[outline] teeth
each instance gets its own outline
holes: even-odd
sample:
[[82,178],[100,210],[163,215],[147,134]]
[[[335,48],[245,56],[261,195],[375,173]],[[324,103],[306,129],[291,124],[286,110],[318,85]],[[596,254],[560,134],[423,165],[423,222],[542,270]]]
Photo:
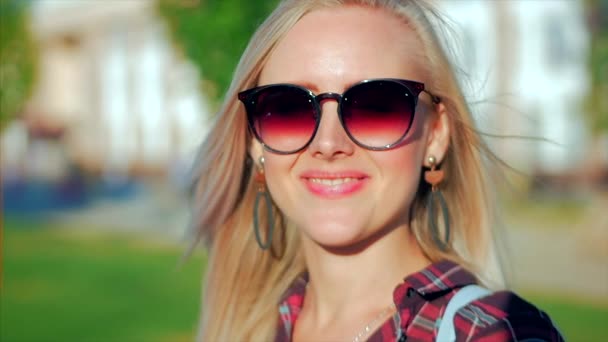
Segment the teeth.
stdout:
[[333,186],[345,183],[356,180],[356,178],[347,177],[347,178],[326,179],[314,178],[310,178],[310,182],[317,183],[330,186]]

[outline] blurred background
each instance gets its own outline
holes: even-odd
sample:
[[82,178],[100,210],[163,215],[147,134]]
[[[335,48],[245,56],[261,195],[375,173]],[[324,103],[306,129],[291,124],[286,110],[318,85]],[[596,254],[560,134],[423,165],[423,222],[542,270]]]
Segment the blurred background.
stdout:
[[[195,335],[200,299],[201,276],[205,266],[205,250],[198,250],[182,264],[179,260],[187,248],[189,170],[198,144],[202,141],[249,37],[277,2],[238,0],[0,0],[0,114],[2,214],[0,280],[0,341],[191,341]],[[523,0],[519,1],[435,0],[448,19],[450,30],[442,34],[454,48],[452,57],[481,131],[493,150],[514,169],[504,169],[496,187],[501,203],[500,243],[504,246],[510,285],[552,316],[569,341],[608,341],[608,0]]]

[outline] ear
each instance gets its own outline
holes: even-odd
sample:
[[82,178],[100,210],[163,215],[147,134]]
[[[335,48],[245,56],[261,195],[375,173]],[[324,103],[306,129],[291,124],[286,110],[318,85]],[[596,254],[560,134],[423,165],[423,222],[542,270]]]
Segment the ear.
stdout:
[[429,124],[429,131],[424,158],[424,166],[431,167],[428,164],[427,157],[434,155],[439,164],[442,162],[449,146],[450,138],[450,124],[447,109],[443,103],[440,103],[435,106],[436,111],[436,115],[431,116],[431,120]]
[[250,144],[249,150],[249,154],[255,164],[259,166],[259,161],[263,154],[263,147],[255,137],[252,137],[252,140]]

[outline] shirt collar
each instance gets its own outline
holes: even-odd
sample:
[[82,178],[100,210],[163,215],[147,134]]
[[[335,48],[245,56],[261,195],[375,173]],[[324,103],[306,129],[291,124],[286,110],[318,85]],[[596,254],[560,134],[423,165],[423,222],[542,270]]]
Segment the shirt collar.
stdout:
[[443,260],[430,265],[423,269],[406,277],[403,283],[398,286],[398,288],[403,286],[407,288],[411,288],[423,296],[431,295],[440,292],[445,292],[471,284],[477,283],[477,279],[473,274],[454,262],[447,260]]
[[[302,306],[303,299],[309,279],[309,276],[307,272],[304,272],[299,275],[295,279],[281,297],[280,303],[284,303],[287,302],[292,305],[295,304],[298,306]],[[294,298],[299,298],[298,303],[294,303]]]
[[[395,303],[401,303],[409,291],[413,290],[424,297],[430,296],[468,285],[477,283],[477,279],[473,274],[454,262],[448,260],[444,260],[432,264],[423,269],[404,278],[404,282],[398,284],[393,293]],[[280,302],[285,303],[293,307],[301,307],[309,278],[308,273],[304,272],[298,276],[283,295]]]

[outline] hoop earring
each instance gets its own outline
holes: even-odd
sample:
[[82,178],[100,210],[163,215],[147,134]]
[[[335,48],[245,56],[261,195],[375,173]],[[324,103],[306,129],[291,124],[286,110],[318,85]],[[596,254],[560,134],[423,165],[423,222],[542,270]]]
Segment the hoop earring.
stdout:
[[[439,184],[443,181],[445,174],[443,170],[436,170],[437,161],[434,156],[429,156],[427,160],[430,164],[431,170],[425,171],[424,178],[430,184],[432,188],[427,200],[428,218],[431,234],[434,241],[443,252],[447,251],[450,238],[450,230],[449,213],[445,199],[438,187]],[[444,222],[445,231],[445,235],[444,239],[441,238],[439,228],[435,220],[436,214],[436,210],[435,203],[438,202],[441,209]]]
[[[255,237],[257,243],[262,250],[267,250],[271,247],[274,228],[274,223],[272,205],[272,201],[269,193],[266,189],[266,184],[263,166],[264,162],[264,158],[260,156],[260,167],[258,167],[258,171],[255,176],[255,181],[257,185],[257,191],[254,204],[253,220]],[[262,242],[260,229],[259,216],[259,209],[260,201],[263,197],[265,203],[267,216],[267,222],[268,228],[266,236],[266,243]]]

